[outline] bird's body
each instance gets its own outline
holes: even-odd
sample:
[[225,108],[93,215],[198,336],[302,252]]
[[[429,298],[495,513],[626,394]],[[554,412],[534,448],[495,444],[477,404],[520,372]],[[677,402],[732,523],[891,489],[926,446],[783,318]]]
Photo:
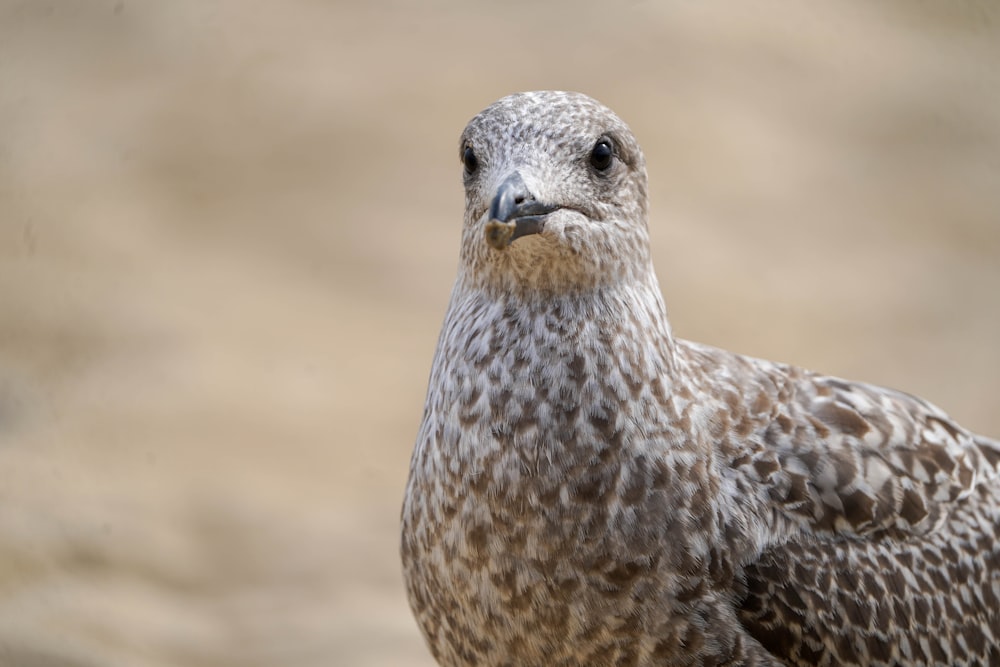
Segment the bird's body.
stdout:
[[460,270],[439,342],[403,507],[402,557],[411,605],[436,659],[444,666],[513,667],[599,665],[1000,665],[1000,443],[967,433],[934,406],[906,394],[820,375],[672,338],[648,251],[644,159],[628,128],[611,112],[584,95],[552,92],[511,95],[472,119],[463,137],[467,205]]

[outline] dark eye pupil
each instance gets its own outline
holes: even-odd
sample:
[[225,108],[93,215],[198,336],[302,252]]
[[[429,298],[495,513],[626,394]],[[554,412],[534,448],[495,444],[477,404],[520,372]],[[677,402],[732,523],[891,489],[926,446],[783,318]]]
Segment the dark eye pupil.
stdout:
[[470,174],[475,172],[478,165],[478,161],[471,147],[470,146],[466,146],[463,151],[462,159],[466,172]]
[[610,141],[604,137],[596,143],[590,155],[590,162],[593,167],[600,171],[604,171],[611,167],[613,160],[613,150]]

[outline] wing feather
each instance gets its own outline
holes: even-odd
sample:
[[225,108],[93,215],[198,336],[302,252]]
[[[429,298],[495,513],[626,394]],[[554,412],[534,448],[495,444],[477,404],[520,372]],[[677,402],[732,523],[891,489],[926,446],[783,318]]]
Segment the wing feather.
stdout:
[[971,665],[1000,663],[1000,442],[969,433],[935,405],[903,392],[828,376],[684,342],[685,361],[726,397],[717,407],[725,411],[735,435],[715,442],[724,473],[733,476],[734,504],[751,504],[751,513],[770,522],[742,567],[739,616],[744,628],[776,656],[792,664],[894,665],[899,664],[954,664],[968,658]]

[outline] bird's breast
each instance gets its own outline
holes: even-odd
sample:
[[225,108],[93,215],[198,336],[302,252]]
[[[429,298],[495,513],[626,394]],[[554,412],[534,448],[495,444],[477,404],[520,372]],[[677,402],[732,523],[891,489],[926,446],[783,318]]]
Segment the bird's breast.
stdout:
[[565,627],[576,618],[603,624],[604,619],[668,613],[673,603],[657,597],[701,583],[710,558],[705,537],[718,529],[705,463],[672,414],[667,364],[656,346],[638,347],[634,312],[603,322],[573,313],[571,304],[552,304],[533,314],[506,308],[501,303],[481,302],[452,303],[435,359],[423,421],[414,452],[403,515],[403,561],[412,604],[433,646],[443,618],[473,636],[508,641],[513,652],[537,640],[535,663],[540,655],[566,649],[575,634],[597,630]]

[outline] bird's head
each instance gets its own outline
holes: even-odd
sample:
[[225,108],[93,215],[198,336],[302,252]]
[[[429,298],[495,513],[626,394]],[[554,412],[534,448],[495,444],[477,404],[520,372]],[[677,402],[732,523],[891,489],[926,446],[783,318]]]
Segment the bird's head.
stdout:
[[514,94],[495,102],[472,119],[463,132],[459,146],[466,196],[461,269],[467,279],[491,288],[553,292],[587,290],[617,282],[642,279],[649,269],[645,159],[629,128],[612,111],[583,93],[543,91]]

